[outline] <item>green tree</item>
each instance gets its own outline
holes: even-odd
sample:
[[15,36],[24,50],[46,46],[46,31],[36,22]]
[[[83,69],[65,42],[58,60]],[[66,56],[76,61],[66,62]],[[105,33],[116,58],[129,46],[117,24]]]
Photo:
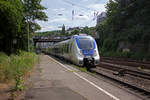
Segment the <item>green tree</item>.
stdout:
[[64,23],[62,27],[62,32],[61,32],[63,36],[66,35],[65,27]]
[[109,0],[109,1],[106,6],[107,12],[107,16],[106,20],[98,25],[97,25],[96,29],[99,34],[100,38],[100,46],[101,48],[105,48],[106,51],[105,52],[111,51],[115,51],[115,53],[118,49],[119,43],[123,41],[123,42],[135,45],[144,44],[144,48],[142,47],[143,50],[138,51],[134,46],[132,48],[128,47],[131,51],[132,53],[132,49],[136,49],[136,52],[148,52],[149,48],[150,38],[150,30],[149,25],[150,27],[150,20],[149,22],[150,16],[150,1],[146,0]]
[[85,27],[80,31],[85,34],[89,34],[90,33],[89,30],[88,26]]
[[76,29],[72,31],[71,34],[71,35],[75,35],[79,34],[80,31],[77,29]]
[[13,41],[17,39],[17,37],[20,35],[22,23],[23,16],[22,18],[23,8],[21,1],[19,0],[1,0],[0,3],[0,30],[1,28],[0,33],[0,51],[3,51],[7,53],[8,54],[9,54],[14,51],[15,51],[15,44],[16,46],[15,41],[13,44]]
[[43,10],[45,10],[47,9],[40,4],[41,2],[41,0],[22,0],[22,2],[24,6],[24,10],[23,14],[25,21],[27,25],[26,26],[26,33],[28,33],[27,30],[29,30],[29,32],[30,36],[29,34],[30,40],[30,47],[32,44],[31,45],[32,40],[32,36],[34,36],[33,33],[38,30],[42,28],[40,26],[36,21],[38,20],[43,21],[47,21],[48,19],[48,18]]
[[[26,50],[27,46],[27,34],[28,24],[29,26],[30,32],[32,32],[32,33],[37,30],[41,28],[40,27],[35,21],[36,20],[42,20],[46,21],[47,19],[47,17],[43,11],[45,8],[40,4],[41,0],[0,0],[0,37],[0,51],[2,51],[8,54],[9,56],[9,54],[17,52],[18,49],[21,49]],[[33,35],[31,34],[30,34],[31,36]]]
[[36,20],[47,21],[48,19],[46,18],[48,18],[45,13],[44,11],[43,13],[43,10],[47,9],[40,4],[41,2],[41,0],[23,0],[24,10],[24,16],[26,20],[27,21],[28,21],[30,28],[30,32],[33,32],[41,28],[40,27],[35,21]]

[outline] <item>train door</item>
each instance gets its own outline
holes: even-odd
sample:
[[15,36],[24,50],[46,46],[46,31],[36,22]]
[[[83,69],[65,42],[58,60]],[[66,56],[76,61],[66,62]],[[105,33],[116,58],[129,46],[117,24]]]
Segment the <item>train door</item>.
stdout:
[[73,41],[72,39],[69,43],[69,57],[72,62],[73,53],[72,49],[73,51]]

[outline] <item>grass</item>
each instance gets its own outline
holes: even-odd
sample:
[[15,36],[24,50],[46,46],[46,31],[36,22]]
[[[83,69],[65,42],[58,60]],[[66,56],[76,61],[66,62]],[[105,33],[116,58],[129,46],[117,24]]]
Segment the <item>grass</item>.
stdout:
[[38,54],[38,64],[40,64],[40,56]]
[[[72,64],[70,65],[76,68],[82,72],[87,72],[86,68],[84,67],[79,66]],[[54,56],[51,56],[52,58],[60,61],[60,59]],[[70,72],[76,72],[74,70],[70,70]],[[66,63],[68,63],[67,61]]]
[[78,67],[78,69],[82,72],[87,72],[86,68],[84,67]]
[[6,83],[11,81],[15,81],[15,89],[18,90],[23,90],[24,88],[23,84],[24,82],[23,78],[33,67],[36,61],[36,54],[34,53],[32,53],[21,51],[16,55],[12,55],[8,56],[6,54],[2,53],[0,53],[0,82]]
[[[87,72],[86,68],[84,67],[79,66],[75,65],[71,65],[76,68],[82,72]],[[73,72],[75,71],[70,71]]]
[[[80,65],[80,67],[75,65],[71,65],[74,67],[78,69],[79,71],[84,72],[85,72],[90,75],[95,77],[96,73],[95,73],[88,71],[87,70],[85,67],[81,67]],[[72,70],[71,70],[71,72],[76,72]]]

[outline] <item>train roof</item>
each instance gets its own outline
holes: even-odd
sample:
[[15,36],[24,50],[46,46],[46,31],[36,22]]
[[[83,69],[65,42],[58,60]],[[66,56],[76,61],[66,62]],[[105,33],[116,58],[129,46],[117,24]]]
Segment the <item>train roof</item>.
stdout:
[[86,38],[95,39],[91,36],[86,34],[81,34],[77,35],[74,35],[71,37],[75,39],[76,38]]
[[77,39],[81,38],[85,38],[94,39],[92,36],[85,34],[81,34],[77,35],[74,35],[66,40],[59,42],[53,45],[57,45],[62,44],[67,42],[72,38]]

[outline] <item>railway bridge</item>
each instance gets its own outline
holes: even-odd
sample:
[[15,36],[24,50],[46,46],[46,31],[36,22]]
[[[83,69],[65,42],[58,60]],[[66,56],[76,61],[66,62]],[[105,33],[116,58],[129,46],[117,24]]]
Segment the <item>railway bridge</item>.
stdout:
[[54,44],[55,43],[63,41],[68,39],[71,37],[45,37],[35,36],[34,38],[33,36],[33,41],[34,45],[36,48],[37,49],[47,48],[49,46]]

